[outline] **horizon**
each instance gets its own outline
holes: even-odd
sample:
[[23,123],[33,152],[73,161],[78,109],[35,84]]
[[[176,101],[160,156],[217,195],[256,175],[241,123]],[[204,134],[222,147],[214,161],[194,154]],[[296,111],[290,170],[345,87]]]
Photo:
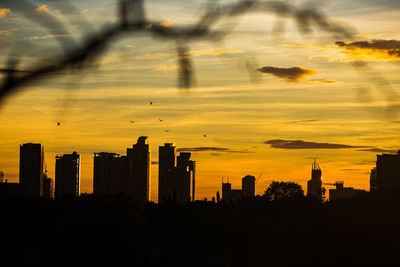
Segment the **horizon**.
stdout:
[[[306,189],[314,157],[321,167],[325,182],[332,183],[342,179],[346,186],[368,190],[370,170],[375,166],[376,154],[396,152],[400,147],[399,95],[396,91],[400,44],[398,31],[400,7],[397,1],[357,1],[313,2],[329,22],[331,29],[338,25],[350,33],[351,37],[335,36],[312,25],[314,33],[303,34],[293,17],[280,18],[276,13],[247,13],[236,26],[234,20],[228,21],[218,29],[229,32],[222,41],[211,41],[206,38],[198,42],[188,41],[184,57],[178,52],[179,48],[174,40],[151,38],[146,32],[117,39],[101,57],[84,68],[57,72],[25,85],[20,92],[8,96],[0,101],[0,170],[10,182],[18,181],[19,145],[28,142],[41,143],[44,147],[49,177],[54,178],[55,154],[78,152],[82,158],[81,192],[92,192],[93,153],[103,150],[124,155],[140,135],[148,136],[153,161],[158,161],[158,147],[166,143],[175,143],[177,147],[191,150],[193,160],[197,161],[196,199],[211,198],[221,187],[221,178],[230,177],[233,188],[239,188],[241,178],[248,174],[256,176],[263,174],[256,186],[256,193],[260,195],[266,188],[265,180],[294,181]],[[75,4],[76,11],[62,1],[33,2],[32,6],[21,7],[17,2],[5,1],[0,4],[0,50],[4,56],[0,61],[0,79],[7,77],[9,63],[14,56],[22,73],[64,53],[58,42],[72,49],[76,44],[82,44],[90,34],[101,31],[103,25],[112,25],[119,21],[116,1],[103,0],[95,2],[85,1]],[[150,21],[161,22],[153,27],[178,28],[193,24],[205,8],[204,1],[160,1],[145,1],[146,14]],[[62,23],[69,33],[65,34],[56,26],[49,27],[60,34],[55,34],[25,18],[23,11],[30,12],[39,18],[50,15]],[[184,71],[179,60],[190,57],[193,70],[193,85],[190,89],[177,87],[177,80]],[[157,200],[158,167],[151,164],[151,200]],[[284,25],[283,32],[274,34],[274,27]],[[291,1],[294,7],[301,8],[303,1]],[[234,1],[222,1],[224,5]]]

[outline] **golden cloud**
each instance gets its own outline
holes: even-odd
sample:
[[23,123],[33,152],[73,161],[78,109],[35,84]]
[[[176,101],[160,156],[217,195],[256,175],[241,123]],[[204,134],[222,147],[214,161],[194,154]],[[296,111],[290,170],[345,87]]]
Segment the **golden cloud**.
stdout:
[[306,69],[301,66],[286,68],[286,67],[264,66],[265,67],[257,68],[256,71],[257,71],[264,74],[270,74],[278,78],[286,80],[292,82],[298,82],[305,79],[306,75],[307,76],[313,75],[317,73],[317,71],[309,69]]
[[71,37],[71,34],[56,34],[58,35],[54,35],[38,36],[33,36],[28,38],[28,40],[36,40],[41,39],[58,38]]
[[201,51],[203,50],[193,51],[192,51],[187,54],[194,56],[212,55],[233,54],[241,54],[245,52],[242,50],[228,50],[217,48],[216,49],[209,51]]
[[185,64],[179,66],[175,65],[171,66],[160,65],[156,67],[153,71],[165,72],[169,72],[175,70],[184,71],[188,71],[190,70],[190,66],[189,66]]
[[161,26],[167,27],[171,27],[175,22],[175,20],[169,20],[165,21],[159,24]]
[[0,38],[0,42],[7,43],[11,43],[12,41],[4,38]]
[[5,35],[9,36],[13,33],[11,31],[5,30],[0,30],[0,35]]
[[382,37],[385,35],[383,34],[358,34],[354,36],[356,37],[360,37],[369,38],[378,37]]
[[51,13],[49,9],[48,10],[47,5],[40,5],[42,6],[38,6],[35,10],[36,12],[44,14],[43,13],[51,14],[49,13]]
[[351,42],[339,41],[336,42],[337,47],[323,46],[304,45],[294,44],[286,44],[282,46],[289,47],[301,47],[310,48],[325,49],[332,50],[332,49],[341,51],[342,57],[338,56],[329,55],[325,55],[319,54],[310,56],[309,59],[312,59],[318,57],[325,57],[329,59],[329,62],[338,61],[354,62],[363,61],[400,61],[400,41],[396,40],[374,39],[376,40],[358,41]]
[[153,71],[166,72],[167,72],[178,69],[178,66],[175,65],[171,66],[160,65],[158,66],[154,69],[153,70]]
[[341,49],[345,50],[346,55],[350,61],[396,61],[400,60],[400,41],[396,40],[388,40],[380,39],[382,40],[360,41],[351,42],[337,41],[336,43]]
[[0,19],[4,18],[7,14],[8,13],[12,12],[11,11],[11,9],[7,8],[1,8],[0,11]]

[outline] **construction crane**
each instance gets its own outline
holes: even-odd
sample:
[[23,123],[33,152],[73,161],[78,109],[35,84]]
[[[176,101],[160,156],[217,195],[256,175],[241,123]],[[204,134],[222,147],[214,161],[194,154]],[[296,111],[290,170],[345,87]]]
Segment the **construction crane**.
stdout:
[[261,173],[256,180],[256,184],[257,183],[263,174],[264,173]]
[[342,185],[343,187],[344,182],[342,181],[337,181],[334,183],[323,183],[323,185],[328,185],[335,186]]

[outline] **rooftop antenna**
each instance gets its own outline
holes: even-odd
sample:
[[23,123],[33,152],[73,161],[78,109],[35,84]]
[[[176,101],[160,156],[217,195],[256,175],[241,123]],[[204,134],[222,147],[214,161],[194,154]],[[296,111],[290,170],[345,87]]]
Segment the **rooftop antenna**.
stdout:
[[314,162],[312,166],[312,170],[321,170],[319,166],[316,162],[316,158],[314,158]]

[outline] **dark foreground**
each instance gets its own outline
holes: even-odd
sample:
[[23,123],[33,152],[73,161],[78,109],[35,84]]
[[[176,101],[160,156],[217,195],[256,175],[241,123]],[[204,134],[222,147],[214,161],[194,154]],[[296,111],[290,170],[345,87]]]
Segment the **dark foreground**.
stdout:
[[197,202],[186,206],[178,205],[160,206],[153,204],[141,205],[123,196],[103,197],[86,197],[76,200],[59,200],[55,201],[35,200],[16,200],[2,201],[0,220],[1,231],[0,252],[0,266],[305,266],[369,266],[373,264],[384,266],[390,263],[398,264],[400,256],[400,216],[399,199],[380,198],[372,195],[364,195],[353,199],[321,204],[308,199],[289,201],[270,202],[260,199],[247,200],[235,205],[225,205],[207,202]]

